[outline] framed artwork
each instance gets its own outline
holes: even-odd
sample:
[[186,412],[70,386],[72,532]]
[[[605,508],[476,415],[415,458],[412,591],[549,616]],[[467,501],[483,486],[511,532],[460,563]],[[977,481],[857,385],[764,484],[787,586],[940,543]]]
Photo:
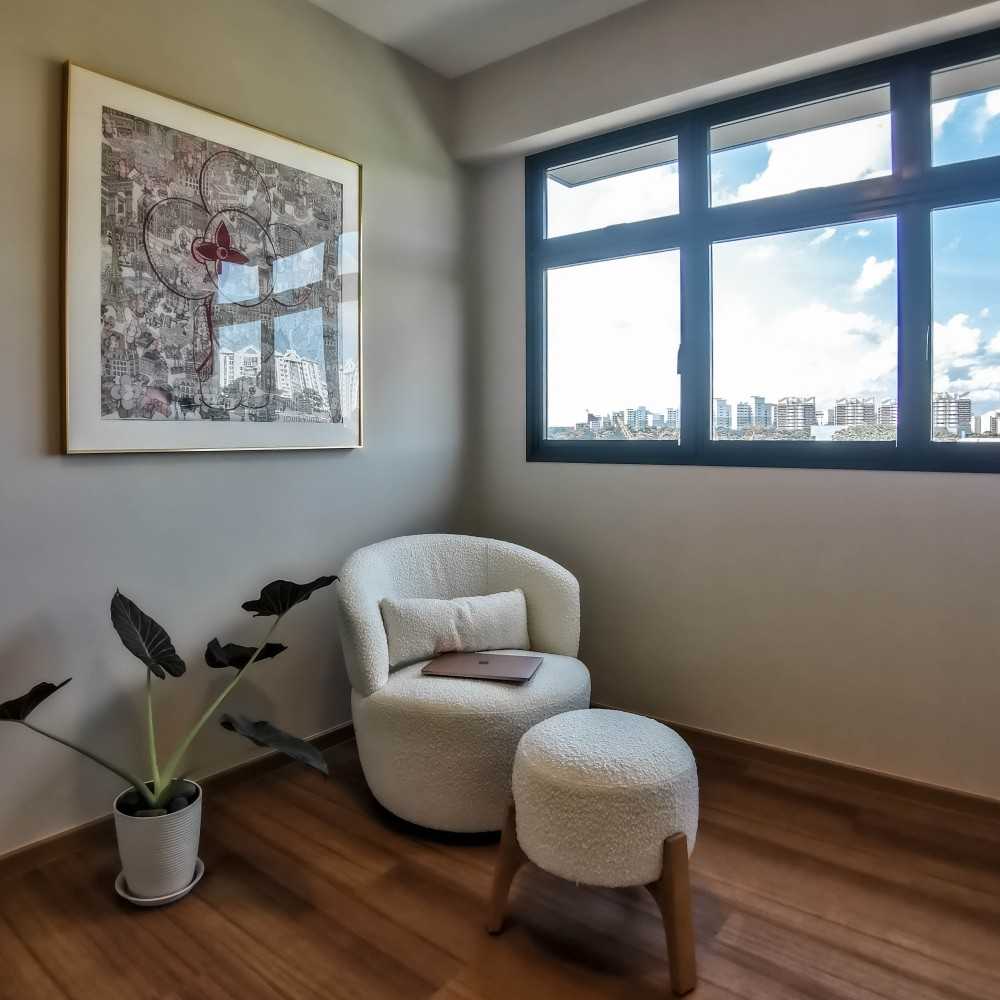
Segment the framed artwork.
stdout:
[[360,220],[361,168],[357,163],[72,65],[68,69],[66,162],[65,295],[65,445],[68,453],[345,448],[361,446]]

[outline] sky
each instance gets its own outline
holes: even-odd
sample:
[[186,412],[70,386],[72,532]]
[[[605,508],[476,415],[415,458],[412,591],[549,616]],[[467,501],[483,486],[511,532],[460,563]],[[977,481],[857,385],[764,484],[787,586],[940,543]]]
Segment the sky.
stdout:
[[[815,395],[822,413],[841,395],[896,397],[896,222],[886,219],[717,244],[713,251],[713,395],[735,403],[762,394],[772,403],[784,395]],[[675,251],[552,270],[548,274],[549,425],[567,425],[585,419],[587,409],[600,414],[644,404],[656,413],[680,403],[676,356],[679,339],[679,257]],[[1000,203],[937,211],[933,218],[934,391],[969,391],[977,414],[1000,406]],[[890,169],[891,141],[888,115],[879,116],[712,154],[712,202],[720,204],[882,175]],[[671,164],[571,189],[548,182],[548,233],[554,235],[677,212],[677,166]],[[933,158],[935,165],[1000,154],[1000,89],[934,104]]]

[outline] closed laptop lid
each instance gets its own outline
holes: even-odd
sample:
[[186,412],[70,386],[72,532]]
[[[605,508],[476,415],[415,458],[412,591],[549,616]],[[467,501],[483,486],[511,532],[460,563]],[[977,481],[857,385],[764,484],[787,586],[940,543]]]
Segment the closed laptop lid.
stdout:
[[449,653],[440,655],[427,663],[422,670],[424,675],[474,679],[495,680],[519,683],[529,681],[543,661],[543,657],[538,655],[528,655],[485,653]]

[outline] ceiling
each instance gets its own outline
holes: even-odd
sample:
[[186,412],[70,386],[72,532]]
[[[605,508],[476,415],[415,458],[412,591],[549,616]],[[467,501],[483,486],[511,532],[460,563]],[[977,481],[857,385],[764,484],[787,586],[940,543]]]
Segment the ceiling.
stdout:
[[644,0],[311,0],[316,4],[386,44],[403,51],[430,68],[448,77],[456,77],[639,3]]

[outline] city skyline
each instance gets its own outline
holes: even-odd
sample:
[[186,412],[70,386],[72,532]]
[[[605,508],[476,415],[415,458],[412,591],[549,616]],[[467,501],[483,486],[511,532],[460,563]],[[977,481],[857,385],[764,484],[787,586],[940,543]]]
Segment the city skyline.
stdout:
[[[845,395],[894,399],[897,380],[896,221],[890,217],[713,245],[713,397],[749,401],[751,389],[773,400],[782,395],[816,396],[817,411],[825,412]],[[639,399],[655,413],[680,406],[680,384],[675,372],[680,335],[679,252],[669,252],[555,269],[548,273],[548,413],[551,426],[575,426],[589,411],[604,414],[632,408]],[[1000,204],[983,204],[933,213],[933,392],[968,393],[972,420],[1000,407],[1000,295],[994,276],[1000,272],[1000,248],[993,236],[1000,225]],[[888,123],[883,115],[868,119],[712,154],[713,204],[882,174],[888,166]],[[595,220],[605,223],[675,210],[673,196],[664,197],[663,186],[675,184],[676,169],[663,167],[632,173],[572,189],[572,197],[549,198],[549,231],[579,232]],[[933,104],[933,147],[935,164],[1000,152],[1000,89]],[[828,155],[833,136],[849,125],[854,135],[849,158]]]
[[[752,396],[750,401],[741,400],[733,407],[728,400],[717,397],[712,400],[711,419],[713,437],[726,439],[741,438],[766,440],[770,430],[776,440],[791,437],[804,440],[895,440],[898,408],[896,398],[844,396],[824,412],[817,407],[815,397],[787,395],[772,403],[761,396]],[[680,408],[667,408],[662,414],[640,404],[600,414],[587,409],[586,418],[571,425],[549,425],[549,436],[556,439],[597,437],[608,438],[637,438],[646,437],[680,439]],[[969,394],[942,392],[933,394],[931,425],[937,438],[1000,438],[1000,407],[974,416]]]

